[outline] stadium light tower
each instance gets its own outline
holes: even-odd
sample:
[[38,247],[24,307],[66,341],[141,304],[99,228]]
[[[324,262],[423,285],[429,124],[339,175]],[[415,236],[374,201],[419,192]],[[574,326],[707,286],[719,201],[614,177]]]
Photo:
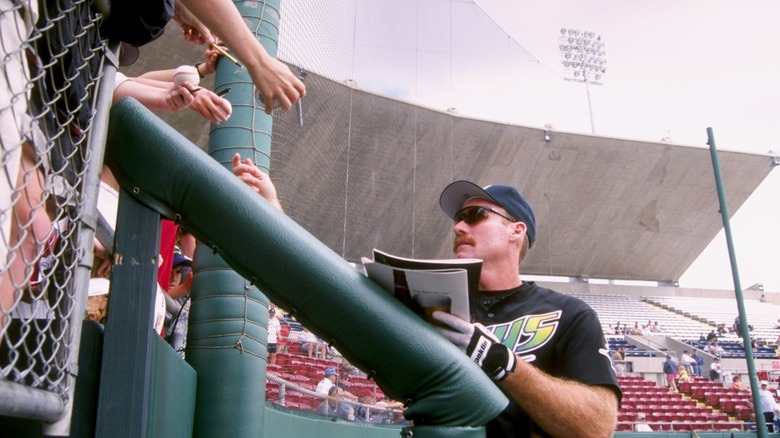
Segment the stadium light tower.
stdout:
[[601,36],[589,31],[582,31],[570,28],[560,28],[559,45],[561,57],[561,62],[565,69],[566,73],[564,80],[585,83],[592,133],[595,134],[595,128],[590,93],[590,85],[603,85],[601,80],[606,72],[606,58],[605,45]]

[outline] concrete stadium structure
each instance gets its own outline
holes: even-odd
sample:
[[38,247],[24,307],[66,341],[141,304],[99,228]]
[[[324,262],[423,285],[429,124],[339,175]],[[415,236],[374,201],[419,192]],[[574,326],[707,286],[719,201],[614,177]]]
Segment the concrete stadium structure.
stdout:
[[[675,282],[723,227],[704,125],[701,147],[686,146],[559,132],[546,132],[542,129],[466,118],[452,112],[426,108],[364,91],[352,84],[347,84],[307,72],[307,95],[299,110],[274,113],[273,144],[270,170],[288,214],[347,260],[357,262],[376,248],[408,257],[450,257],[451,224],[438,208],[438,194],[452,180],[467,179],[483,184],[504,183],[519,186],[535,209],[538,225],[537,242],[523,268],[523,274]],[[730,213],[734,214],[772,169],[770,156],[721,151],[719,155]],[[142,48],[140,60],[125,71],[131,75],[198,61],[203,50],[182,40],[174,23],[162,38]],[[161,115],[163,119],[205,150],[209,132],[200,116],[190,112]],[[211,77],[201,85],[211,86]]]

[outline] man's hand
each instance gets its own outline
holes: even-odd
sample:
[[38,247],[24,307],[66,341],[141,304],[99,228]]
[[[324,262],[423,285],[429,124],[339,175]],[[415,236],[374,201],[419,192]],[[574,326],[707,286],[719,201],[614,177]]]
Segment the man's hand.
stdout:
[[189,107],[216,126],[228,119],[232,113],[232,106],[229,101],[221,97],[206,88],[200,88],[194,96],[194,100]]
[[496,337],[480,324],[472,324],[448,313],[439,311],[435,311],[432,315],[433,319],[441,323],[441,327],[436,327],[440,333],[468,355],[491,379],[497,382],[503,380],[511,372],[515,370],[516,358],[509,348],[500,343]]
[[233,172],[238,178],[263,197],[278,209],[283,212],[282,207],[277,197],[276,190],[268,175],[262,171],[248,158],[242,162],[240,156],[237,152],[233,157],[232,162]]
[[200,45],[216,43],[216,39],[211,31],[180,2],[176,1],[174,4],[174,12],[173,19],[181,28],[184,34],[184,40]]

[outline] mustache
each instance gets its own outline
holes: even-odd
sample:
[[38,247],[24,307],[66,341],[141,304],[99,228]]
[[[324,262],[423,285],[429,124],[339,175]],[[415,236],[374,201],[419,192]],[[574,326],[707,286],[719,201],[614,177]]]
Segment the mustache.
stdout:
[[464,244],[475,245],[476,241],[472,238],[467,236],[459,236],[461,237],[456,237],[453,242],[453,251],[456,251],[459,245]]

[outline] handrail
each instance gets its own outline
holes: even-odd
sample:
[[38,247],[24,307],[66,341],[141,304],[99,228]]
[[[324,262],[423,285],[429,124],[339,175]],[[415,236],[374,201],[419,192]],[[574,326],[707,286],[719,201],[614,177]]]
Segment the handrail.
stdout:
[[276,383],[280,384],[280,394],[278,400],[284,402],[285,398],[285,390],[288,387],[304,394],[315,397],[321,400],[330,400],[351,405],[352,406],[359,406],[368,408],[365,414],[370,417],[371,412],[383,412],[395,414],[402,414],[402,410],[383,407],[372,404],[367,404],[343,398],[329,396],[307,389],[273,374],[273,371],[266,374],[266,379]]

